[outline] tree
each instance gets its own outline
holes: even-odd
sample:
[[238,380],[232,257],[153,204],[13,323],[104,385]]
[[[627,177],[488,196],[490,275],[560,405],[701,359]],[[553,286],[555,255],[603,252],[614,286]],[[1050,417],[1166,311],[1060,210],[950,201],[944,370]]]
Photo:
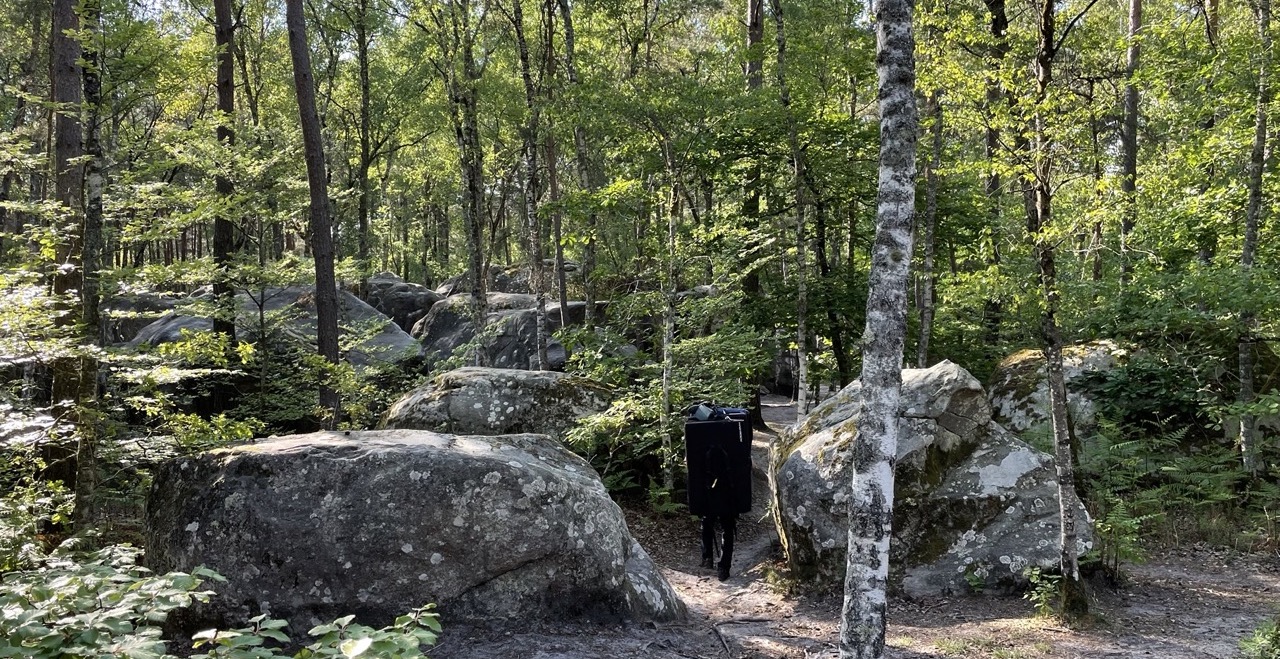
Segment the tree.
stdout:
[[876,223],[863,342],[862,397],[858,433],[853,446],[854,471],[850,507],[849,542],[840,635],[841,658],[878,659],[884,655],[889,551],[894,499],[894,472],[899,430],[899,407],[906,326],[907,290],[912,249],[915,194],[915,162],[918,120],[915,102],[915,65],[912,3],[908,0],[881,0],[876,4],[877,70],[881,129]]
[[[216,309],[213,318],[213,331],[223,336],[229,348],[235,345],[236,337],[235,317],[236,307],[230,279],[230,269],[235,240],[234,223],[230,216],[234,207],[234,187],[229,172],[230,162],[221,169],[215,179],[216,192],[221,199],[222,205],[213,222],[213,256],[215,268],[213,287]],[[215,40],[217,51],[216,81],[218,117],[217,138],[229,157],[234,141],[235,93],[235,64],[234,59],[235,23],[232,13],[231,0],[214,0]],[[227,386],[219,386],[215,389],[216,407],[225,408],[230,394]]]
[[[338,364],[337,292],[334,271],[334,257],[321,130],[315,104],[315,89],[303,11],[302,0],[286,0],[286,14],[295,90],[302,132],[310,198],[309,209],[309,226],[311,249],[315,265],[317,324],[317,347],[319,355],[332,366]],[[330,416],[327,423],[331,428],[338,418],[340,402],[337,392],[329,385],[322,383],[319,394],[319,404]]]
[[1258,55],[1254,132],[1247,169],[1248,194],[1239,268],[1247,290],[1246,302],[1239,314],[1240,330],[1237,342],[1239,377],[1240,382],[1238,398],[1243,409],[1239,422],[1239,441],[1243,466],[1247,473],[1256,477],[1260,470],[1257,440],[1257,415],[1247,407],[1255,400],[1254,364],[1256,313],[1247,297],[1253,294],[1252,288],[1259,230],[1264,211],[1264,173],[1270,160],[1268,110],[1273,95],[1270,80],[1272,49],[1270,0],[1255,0],[1251,4],[1254,13],[1261,49]]

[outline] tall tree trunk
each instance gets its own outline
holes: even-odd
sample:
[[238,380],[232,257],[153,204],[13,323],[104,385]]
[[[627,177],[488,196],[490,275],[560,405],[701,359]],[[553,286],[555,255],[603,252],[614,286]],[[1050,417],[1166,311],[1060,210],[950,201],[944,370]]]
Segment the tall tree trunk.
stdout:
[[925,172],[926,191],[925,214],[922,230],[922,239],[924,251],[921,266],[921,272],[916,276],[919,283],[919,293],[916,304],[919,314],[919,337],[917,345],[917,367],[926,368],[929,363],[929,347],[933,326],[935,307],[934,295],[935,279],[934,273],[935,239],[938,206],[937,201],[940,182],[937,171],[941,164],[943,145],[943,111],[940,91],[935,91],[926,102],[933,119],[931,128],[932,148]]
[[1121,278],[1122,284],[1128,281],[1132,268],[1129,251],[1129,239],[1136,223],[1137,213],[1137,198],[1136,191],[1138,144],[1139,92],[1135,79],[1139,67],[1142,21],[1142,0],[1129,0],[1128,37],[1127,60],[1125,73],[1126,83],[1124,90],[1122,131],[1121,135],[1122,159],[1121,186],[1124,199],[1124,210],[1120,226]]
[[557,169],[557,155],[555,138],[550,126],[546,136],[546,151],[548,190],[549,199],[555,208],[552,218],[552,222],[557,293],[560,312],[560,327],[566,327],[570,323],[563,241],[563,214],[559,207],[560,193]]
[[[228,159],[215,178],[215,190],[224,202],[213,223],[213,256],[215,267],[213,286],[216,308],[213,318],[213,331],[224,336],[230,349],[234,347],[236,340],[235,324],[236,306],[230,271],[235,239],[232,216],[234,189],[232,180],[226,172],[231,163],[231,150],[234,144],[235,90],[234,72],[235,68],[233,52],[235,23],[230,0],[215,0],[215,39],[217,51],[216,81],[218,118],[217,139],[224,149]],[[222,410],[228,406],[231,394],[229,383],[219,383],[213,392],[215,408]]]
[[[337,292],[334,271],[334,249],[328,205],[325,164],[321,130],[315,103],[315,89],[303,11],[303,0],[286,0],[286,19],[296,95],[302,132],[310,198],[309,224],[316,279],[317,345],[319,354],[331,364],[338,364]],[[330,415],[326,425],[333,427],[340,414],[340,402],[337,392],[326,383],[320,386],[319,405]]]
[[807,319],[808,310],[807,287],[806,213],[809,205],[807,166],[805,155],[799,144],[797,123],[791,108],[790,92],[787,81],[785,23],[782,4],[782,0],[772,0],[775,28],[777,65],[776,70],[780,104],[785,112],[788,129],[788,142],[793,168],[793,188],[796,211],[795,237],[796,241],[796,276],[797,286],[796,308],[797,322],[796,339],[797,371],[797,404],[798,422],[806,416],[809,408],[808,356],[807,351],[808,336]]
[[525,182],[523,211],[530,271],[530,284],[536,300],[536,330],[534,370],[548,370],[546,308],[546,289],[543,276],[543,258],[542,229],[538,214],[539,201],[541,193],[540,179],[537,158],[541,145],[538,135],[540,127],[540,107],[532,75],[528,44],[525,36],[522,0],[511,0],[512,7],[510,16],[516,40],[527,115],[523,133],[523,161]]
[[666,247],[666,279],[663,292],[664,303],[663,324],[663,358],[661,406],[662,412],[662,461],[663,487],[668,490],[674,489],[674,445],[673,432],[676,424],[675,413],[672,407],[672,382],[674,375],[674,352],[676,313],[676,295],[679,290],[677,256],[677,225],[680,213],[679,196],[679,183],[673,146],[665,136],[662,144],[666,169],[669,177],[668,224]]
[[894,500],[894,474],[899,432],[899,407],[906,326],[908,276],[913,246],[914,182],[918,119],[914,96],[915,67],[911,0],[878,0],[876,10],[878,92],[880,108],[880,145],[876,229],[870,274],[863,349],[862,398],[850,504],[847,564],[840,635],[841,658],[880,659],[884,653],[889,550]]
[[[996,108],[1001,104],[1012,104],[1000,81],[1003,63],[1011,48],[1007,35],[1009,24],[1005,0],[984,0],[990,16],[989,27],[992,43],[988,55],[990,70],[987,78],[985,103],[990,117],[985,133],[985,153],[988,169],[984,187],[989,206],[989,224],[992,237],[986,260],[988,266],[998,266],[1001,258],[998,240],[994,237],[1002,234],[1002,181],[996,159],[1001,146],[1000,125]],[[983,343],[989,346],[999,346],[1004,307],[1002,299],[992,297],[984,301],[983,318],[984,332]]]
[[[50,79],[53,107],[51,111],[52,129],[52,171],[55,199],[61,215],[57,220],[61,239],[56,249],[57,269],[53,279],[53,290],[59,310],[54,323],[69,332],[82,315],[81,305],[71,303],[70,296],[83,289],[83,166],[79,159],[82,154],[81,104],[82,100],[81,47],[75,36],[80,27],[75,0],[54,0],[52,14],[50,64]],[[57,358],[53,365],[52,400],[59,413],[69,419],[78,427],[83,375],[81,360],[73,355]],[[60,480],[75,492],[77,470],[74,451],[63,445],[45,445],[42,456],[46,464],[44,475],[47,480]]]
[[[842,314],[837,313],[835,305],[830,303],[823,303],[831,335],[832,349],[837,368],[837,375],[840,388],[847,386],[852,379],[851,366],[845,343]],[[828,257],[827,219],[827,206],[821,199],[815,202],[815,238],[816,244],[815,255],[819,268],[819,273],[829,290],[835,290],[837,286]]]
[[359,140],[360,156],[357,172],[359,193],[358,210],[357,262],[359,273],[358,293],[362,298],[368,295],[368,279],[370,272],[370,224],[371,196],[370,169],[372,165],[370,92],[370,59],[369,52],[372,38],[369,33],[369,0],[358,0],[355,24],[359,86],[360,117]]
[[1056,0],[1041,0],[1039,11],[1039,42],[1034,63],[1036,82],[1035,115],[1032,121],[1033,126],[1031,159],[1032,175],[1027,190],[1027,223],[1039,269],[1039,277],[1044,298],[1044,309],[1041,319],[1041,336],[1046,365],[1060,509],[1060,563],[1062,572],[1061,589],[1062,612],[1069,617],[1087,614],[1088,602],[1079,572],[1076,521],[1079,499],[1075,487],[1074,452],[1072,448],[1071,430],[1067,407],[1062,357],[1062,341],[1057,319],[1060,304],[1053,239],[1046,232],[1052,225],[1052,152],[1054,145],[1047,124],[1045,105],[1053,79],[1053,64],[1059,45],[1056,26]]
[[[1245,407],[1256,399],[1254,380],[1254,334],[1257,322],[1255,310],[1250,302],[1253,294],[1253,272],[1258,240],[1259,227],[1265,211],[1263,181],[1270,159],[1268,109],[1272,96],[1270,81],[1270,62],[1272,51],[1270,0],[1257,0],[1253,4],[1261,48],[1259,55],[1254,137],[1248,168],[1248,197],[1240,265],[1242,277],[1246,284],[1246,302],[1240,313],[1240,333],[1237,346],[1240,386],[1238,400]],[[1261,469],[1257,445],[1257,417],[1246,410],[1241,416],[1239,423],[1239,442],[1244,470],[1255,477]]]
[[[596,303],[594,275],[597,260],[596,237],[598,218],[593,204],[587,215],[587,227],[581,274],[584,291],[585,313],[585,324],[589,329],[596,324]],[[591,162],[585,127],[576,120],[573,130],[576,163],[579,183],[583,189],[592,194],[598,190],[600,185]],[[565,68],[571,86],[580,91],[581,85],[576,62],[576,38],[570,0],[557,0],[563,24],[565,47]]]
[[[764,0],[746,0],[746,41],[747,57],[744,69],[746,88],[749,95],[762,87],[764,23]],[[758,231],[760,227],[762,169],[757,158],[752,160],[744,180],[743,220],[749,231]],[[760,267],[751,262],[743,264],[746,270],[743,276],[742,285],[747,304],[757,307],[762,306]],[[752,398],[748,406],[752,424],[760,428],[766,427],[760,402],[760,386],[767,374],[761,372],[756,375],[752,388]],[[758,256],[751,261],[759,261]]]
[[[100,0],[84,0],[82,5],[84,29],[82,80],[87,113],[84,135],[84,152],[86,156],[84,189],[85,201],[82,256],[83,274],[81,292],[81,322],[90,341],[98,345],[106,344],[99,316],[100,288],[100,274],[103,267],[103,196],[105,184],[105,164],[99,129],[101,113],[101,51],[102,33]],[[77,474],[75,488],[76,499],[73,517],[78,529],[92,528],[96,518],[94,500],[97,483],[97,450],[99,431],[95,413],[82,407],[74,413],[78,435],[76,455]],[[97,399],[98,363],[92,355],[80,356],[79,393],[76,399],[83,404]]]

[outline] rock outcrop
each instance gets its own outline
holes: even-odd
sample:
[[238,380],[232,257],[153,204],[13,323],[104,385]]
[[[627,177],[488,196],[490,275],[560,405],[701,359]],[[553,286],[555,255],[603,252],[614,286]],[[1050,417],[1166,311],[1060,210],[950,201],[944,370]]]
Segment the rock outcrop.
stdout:
[[176,299],[147,291],[137,291],[105,296],[100,309],[104,335],[108,343],[125,343],[131,341],[146,327],[159,319],[176,306]]
[[[486,292],[529,294],[533,293],[530,280],[531,268],[527,265],[518,264],[509,266],[489,265],[487,273]],[[447,279],[436,288],[436,292],[445,297],[470,291],[470,276],[465,273]],[[549,291],[554,289],[555,259],[543,259],[543,273]],[[572,277],[580,270],[578,264],[572,261],[565,261],[564,268],[566,275]]]
[[[894,534],[891,546],[891,583],[910,596],[929,596],[962,591],[978,582],[993,592],[1022,584],[1025,567],[1056,565],[1059,521],[1056,478],[1052,457],[1025,444],[991,420],[991,410],[981,384],[963,368],[945,361],[929,369],[909,369],[903,371],[902,434],[898,448],[895,490]],[[771,478],[779,529],[793,572],[819,588],[838,587],[843,582],[854,443],[857,439],[858,381],[823,403],[776,448]],[[1091,544],[1091,534],[1086,511],[1079,509],[1081,552]]]
[[443,299],[442,295],[420,284],[406,282],[393,273],[384,272],[373,276],[368,281],[367,302],[375,309],[387,316],[403,330],[408,333],[418,321],[424,317],[435,303]]
[[[237,308],[236,326],[239,338],[252,339],[262,334],[263,318],[268,332],[277,332],[314,346],[316,338],[315,288],[311,286],[292,286],[240,293],[236,296]],[[363,338],[342,357],[357,368],[394,364],[422,355],[422,347],[388,318],[350,293],[338,290],[339,327],[342,331],[359,335]],[[201,332],[212,330],[212,323],[208,318],[176,309],[146,327],[128,344],[133,347],[152,346],[181,340],[182,330]]]
[[578,419],[607,409],[609,392],[604,386],[592,381],[558,372],[466,367],[442,374],[429,383],[406,394],[390,408],[384,423],[387,428],[416,429],[465,434],[541,433],[560,440]]
[[261,612],[290,621],[290,635],[301,639],[312,625],[346,614],[374,627],[390,623],[397,614],[434,601],[444,620],[520,626],[527,621],[571,618],[661,620],[684,617],[685,607],[647,554],[630,535],[622,514],[589,464],[554,441],[542,435],[458,436],[419,431],[389,430],[292,436],[171,460],[156,471],[147,514],[147,566],[160,572],[206,565],[227,577],[210,603],[195,605],[176,625],[185,629],[213,625],[240,625]]
[[[1043,430],[1048,437],[1049,414],[1048,385],[1042,351],[1028,349],[1016,353],[1002,360],[993,373],[988,384],[989,396],[995,420],[1011,431],[1020,435],[1030,430]],[[1067,397],[1077,435],[1088,435],[1095,425],[1096,403],[1078,388],[1072,386],[1072,381],[1085,374],[1105,372],[1123,363],[1129,357],[1129,351],[1111,340],[1101,340],[1083,344],[1065,347],[1063,351],[1064,376],[1067,384]]]
[[[530,369],[535,362],[537,322],[536,301],[533,295],[508,293],[488,293],[487,298],[486,335],[482,342],[485,363],[493,368]],[[475,338],[476,332],[470,313],[470,295],[456,294],[436,303],[425,317],[414,326],[412,335],[420,339],[428,358],[435,360],[447,359],[458,348]],[[548,358],[550,369],[563,369],[568,356],[565,346],[548,336]],[[549,333],[560,328],[561,316],[558,303],[548,303],[546,328]],[[580,322],[585,314],[585,303],[571,301],[568,314],[572,322]]]

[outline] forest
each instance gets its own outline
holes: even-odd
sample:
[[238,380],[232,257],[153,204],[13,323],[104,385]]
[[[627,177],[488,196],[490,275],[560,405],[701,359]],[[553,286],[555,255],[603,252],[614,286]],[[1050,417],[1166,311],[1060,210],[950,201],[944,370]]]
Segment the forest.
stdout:
[[[878,8],[853,0],[8,0],[0,5],[0,544],[0,656],[167,656],[156,621],[219,590],[211,570],[153,576],[142,567],[147,493],[162,462],[268,437],[390,428],[400,398],[464,366],[565,372],[606,399],[597,409],[550,433],[589,464],[628,514],[683,518],[683,410],[703,400],[747,407],[765,432],[762,397],[784,397],[800,421],[852,383],[951,361],[987,387],[1031,358],[1045,370],[1051,411],[1019,438],[1056,461],[1060,497],[1080,500],[1094,549],[1078,556],[1063,539],[1061,573],[1032,579],[1039,607],[1070,619],[1089,609],[1079,573],[1122,584],[1126,565],[1189,544],[1275,556],[1279,494],[1280,356],[1276,165],[1271,1],[919,0],[906,15],[914,30],[914,119],[890,129],[877,47]],[[909,210],[901,364],[878,352],[888,337],[868,314],[888,288],[873,263],[885,226],[883,130],[913,131],[915,206]],[[347,619],[320,628],[311,656],[413,656],[442,629],[433,611],[421,607],[378,631]],[[262,616],[252,629],[204,639],[209,656],[248,657],[285,628]],[[1272,615],[1245,644],[1246,657],[1280,657],[1280,632]],[[1072,368],[1100,345],[1115,359],[1107,369]],[[1079,393],[1094,404],[1087,426],[1067,404]],[[86,591],[115,608],[82,610]]]

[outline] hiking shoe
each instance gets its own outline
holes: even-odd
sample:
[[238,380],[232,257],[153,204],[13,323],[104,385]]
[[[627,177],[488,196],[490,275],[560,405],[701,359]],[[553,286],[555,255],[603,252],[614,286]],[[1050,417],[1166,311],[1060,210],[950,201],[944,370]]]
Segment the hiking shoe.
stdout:
[[700,566],[702,568],[710,569],[715,567],[714,563],[712,559],[708,557],[704,557],[701,561]]
[[730,574],[729,565],[727,564],[721,564],[718,569],[718,577],[719,581],[725,581],[729,579]]

